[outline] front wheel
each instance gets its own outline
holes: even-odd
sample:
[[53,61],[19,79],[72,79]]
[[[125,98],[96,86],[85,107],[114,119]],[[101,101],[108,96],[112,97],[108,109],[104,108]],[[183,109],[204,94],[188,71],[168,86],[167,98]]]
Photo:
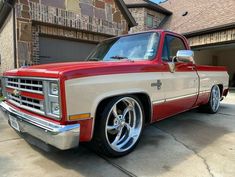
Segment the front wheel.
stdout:
[[140,101],[137,97],[133,96],[121,96],[123,97],[118,97],[111,100],[106,106],[102,114],[98,117],[99,121],[97,127],[95,138],[98,145],[99,150],[106,155],[116,157],[125,155],[133,150],[136,146],[140,138],[142,132],[144,121],[144,112],[143,107]]

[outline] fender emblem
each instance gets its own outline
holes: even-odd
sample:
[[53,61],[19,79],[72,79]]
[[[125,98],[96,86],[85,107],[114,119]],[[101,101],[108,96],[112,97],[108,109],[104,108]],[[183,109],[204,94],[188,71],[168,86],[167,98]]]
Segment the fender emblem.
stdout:
[[157,80],[157,82],[153,83],[151,83],[151,87],[157,87],[158,90],[160,90],[162,86],[162,84],[161,80]]
[[14,96],[18,96],[16,97],[20,96],[21,92],[20,91],[15,89],[14,91],[13,89],[13,91]]

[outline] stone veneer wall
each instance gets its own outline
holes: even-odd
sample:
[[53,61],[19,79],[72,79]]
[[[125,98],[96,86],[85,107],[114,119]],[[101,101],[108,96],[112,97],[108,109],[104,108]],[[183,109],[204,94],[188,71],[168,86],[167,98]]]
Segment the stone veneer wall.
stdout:
[[39,60],[39,36],[42,34],[47,35],[51,35],[59,37],[68,38],[98,42],[109,36],[113,36],[128,33],[128,25],[126,20],[122,14],[115,0],[18,0],[16,4],[17,26],[17,56],[19,65],[25,65],[37,64]]
[[137,32],[144,31],[145,21],[145,8],[129,8],[129,10],[134,18],[136,22],[138,25],[134,27],[131,28],[129,32],[129,33],[133,33]]
[[13,17],[12,13],[10,13],[5,22],[3,26],[1,27],[0,32],[0,62],[1,60],[0,67],[0,76],[6,71],[14,68],[14,47],[13,30]]
[[[157,26],[158,27],[165,17],[165,15],[163,14],[152,10],[146,9],[145,12],[145,19],[147,19],[147,14],[151,15],[155,18],[152,19],[156,22]],[[146,23],[145,24],[145,29],[143,30],[149,30],[152,28],[147,27]],[[144,21],[146,22],[146,20]]]
[[158,27],[162,21],[165,17],[165,15],[152,10],[150,10],[146,8],[129,8],[130,11],[132,15],[135,19],[138,24],[137,26],[131,28],[130,33],[133,33],[142,31],[146,31],[151,29],[153,28],[149,28],[146,23],[147,21],[147,14],[152,15],[154,17],[154,21],[156,21]]

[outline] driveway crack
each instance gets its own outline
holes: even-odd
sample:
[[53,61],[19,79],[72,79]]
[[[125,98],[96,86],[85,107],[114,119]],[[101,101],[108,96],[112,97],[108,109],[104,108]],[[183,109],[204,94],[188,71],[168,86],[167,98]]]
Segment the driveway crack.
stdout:
[[117,169],[126,175],[130,177],[136,177],[138,176],[133,173],[124,168],[117,164],[107,157],[101,154],[94,151],[93,151],[95,154],[104,160],[109,164]]
[[234,114],[221,113],[220,112],[216,114],[218,114],[228,116],[234,116]]
[[198,153],[198,152],[191,148],[186,144],[178,139],[175,135],[162,129],[158,127],[153,126],[153,127],[158,129],[163,132],[171,136],[174,140],[182,145],[187,149],[194,153],[196,156],[202,160],[207,170],[211,177],[214,177],[214,175],[211,171],[210,167],[207,162],[205,158]]

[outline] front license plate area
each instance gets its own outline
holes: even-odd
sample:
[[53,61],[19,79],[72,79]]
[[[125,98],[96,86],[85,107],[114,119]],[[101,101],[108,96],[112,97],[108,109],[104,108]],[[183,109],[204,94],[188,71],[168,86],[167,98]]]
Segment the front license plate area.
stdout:
[[16,118],[10,115],[9,114],[9,119],[11,127],[12,127],[16,130],[20,132],[20,128],[18,122]]

